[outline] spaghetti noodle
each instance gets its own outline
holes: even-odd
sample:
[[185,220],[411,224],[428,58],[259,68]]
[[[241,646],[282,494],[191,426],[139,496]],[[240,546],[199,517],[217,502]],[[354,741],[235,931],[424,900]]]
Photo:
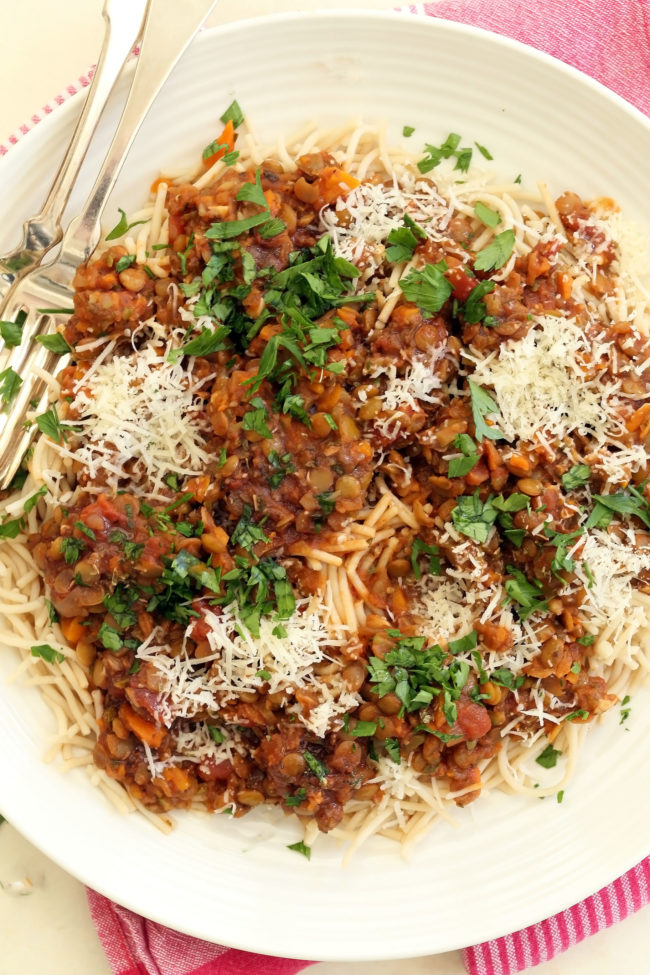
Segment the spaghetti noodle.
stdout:
[[650,664],[647,652],[650,507],[646,487],[650,422],[647,324],[650,298],[612,201],[585,202],[570,192],[553,201],[547,189],[497,184],[487,169],[469,169],[468,152],[454,135],[420,159],[388,150],[384,133],[364,124],[305,130],[273,147],[260,148],[234,104],[197,173],[166,174],[153,185],[151,207],[122,220],[102,251],[76,273],[75,313],[60,334],[72,355],[53,385],[53,405],[36,421],[42,434],[5,503],[0,569],[1,640],[23,657],[16,674],[40,688],[58,722],[47,757],[87,767],[94,782],[124,810],[136,808],[167,829],[170,809],[199,807],[241,813],[267,802],[302,817],[310,843],[317,831],[335,831],[355,847],[376,832],[411,846],[437,821],[491,787],[546,796],[558,791],[574,767],[587,724],[624,697]]

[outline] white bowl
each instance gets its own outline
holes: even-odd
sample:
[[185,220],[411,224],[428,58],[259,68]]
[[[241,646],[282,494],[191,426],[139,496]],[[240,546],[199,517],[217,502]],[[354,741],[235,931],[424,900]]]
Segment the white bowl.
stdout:
[[[650,717],[647,692],[635,694],[629,731],[618,726],[617,713],[592,730],[578,773],[561,804],[490,795],[459,813],[460,829],[439,825],[406,864],[385,841],[372,842],[343,871],[333,840],[317,844],[310,863],[284,848],[299,836],[294,821],[256,813],[234,822],[223,816],[179,815],[176,832],[164,837],[138,817],[119,817],[81,772],[66,775],[40,761],[52,720],[34,690],[0,683],[0,807],[19,830],[69,872],[119,902],[181,931],[255,951],[306,958],[351,960],[427,954],[466,945],[533,923],[595,891],[647,854],[650,843],[650,777],[645,774]],[[219,129],[218,116],[235,96],[264,139],[314,117],[332,122],[356,115],[389,122],[389,141],[400,139],[403,124],[417,127],[409,145],[441,142],[451,130],[490,148],[499,172],[531,183],[544,178],[555,195],[570,187],[586,196],[611,195],[650,232],[650,201],[640,163],[650,158],[650,126],[645,118],[613,94],[563,64],[506,39],[452,23],[403,15],[338,12],[265,18],[206,32],[195,41],[156,103],[129,157],[106,219],[141,202],[159,169],[193,159]],[[46,119],[0,162],[2,244],[12,244],[24,215],[37,211],[53,167],[63,150],[78,106],[75,99]],[[70,215],[83,199],[101,156],[92,151],[70,205]],[[0,657],[0,679],[14,668],[13,654]]]

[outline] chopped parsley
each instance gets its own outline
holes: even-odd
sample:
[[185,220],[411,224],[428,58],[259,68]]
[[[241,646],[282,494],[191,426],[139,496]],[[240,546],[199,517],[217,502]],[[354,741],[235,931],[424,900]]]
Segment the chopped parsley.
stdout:
[[36,336],[36,341],[42,345],[49,351],[59,355],[65,355],[71,353],[72,350],[61,333],[57,332],[48,334]]
[[65,659],[65,655],[48,644],[42,644],[40,645],[32,646],[30,650],[31,656],[41,658],[50,663],[62,663]]
[[79,539],[71,536],[61,537],[60,549],[66,563],[72,565],[76,563],[87,548],[87,544],[83,539]]
[[387,630],[387,635],[396,639],[395,646],[385,654],[383,659],[373,656],[368,661],[369,679],[375,686],[374,691],[380,698],[389,693],[394,693],[403,705],[400,713],[416,711],[429,706],[435,697],[443,695],[443,711],[449,726],[453,725],[457,717],[456,701],[467,681],[470,669],[468,661],[454,659],[446,666],[449,654],[437,644],[426,647],[426,637],[406,637],[397,630]]
[[6,321],[0,321],[0,336],[4,342],[6,348],[12,348],[20,345],[22,338],[22,328],[27,317],[26,311],[20,311],[16,317],[16,322]]
[[399,280],[399,285],[407,300],[413,302],[424,312],[431,314],[438,313],[452,293],[452,285],[444,276],[444,272],[448,268],[444,261],[435,265],[427,264],[424,268],[413,269]]
[[376,722],[362,721],[358,721],[354,727],[350,730],[350,734],[355,737],[372,737],[374,736],[378,726]]
[[250,505],[244,504],[242,515],[230,537],[230,544],[233,546],[240,546],[250,553],[256,544],[269,542],[269,538],[262,529],[261,525],[265,519],[258,524],[252,521],[253,510]]
[[273,488],[278,488],[287,475],[295,472],[296,468],[292,461],[292,456],[289,452],[280,456],[276,450],[270,451],[267,459],[271,467],[271,473],[268,478],[269,485]]
[[493,398],[486,390],[469,379],[468,383],[470,392],[472,412],[476,434],[476,439],[480,440],[484,438],[494,440],[503,439],[504,434],[495,426],[490,426],[485,422],[485,418],[499,413],[499,407]]
[[578,464],[571,467],[569,471],[562,475],[561,480],[564,489],[568,491],[585,485],[589,480],[591,474],[591,470],[589,466],[585,464]]
[[389,737],[384,740],[384,747],[391,760],[397,764],[401,764],[401,756],[400,747],[398,739]]
[[36,418],[36,424],[41,432],[61,445],[66,438],[66,434],[58,415],[56,404],[53,404],[48,410]]
[[307,794],[305,787],[299,787],[294,794],[285,796],[285,805],[289,807],[295,807],[300,805],[305,799]]
[[488,207],[480,201],[477,201],[474,208],[474,212],[476,216],[482,223],[491,228],[495,228],[501,221],[500,215],[495,211]]
[[474,262],[474,266],[475,270],[487,272],[500,269],[507,261],[510,257],[514,247],[515,237],[513,229],[508,229],[496,235],[488,245],[476,254]]
[[419,562],[420,555],[430,556],[427,570],[430,574],[440,575],[441,571],[441,566],[439,557],[439,550],[437,546],[426,544],[421,538],[414,538],[412,545],[410,561],[415,576],[418,580],[422,577]]
[[620,722],[618,723],[622,724],[628,719],[631,712],[631,708],[629,706],[631,699],[629,695],[625,695],[621,702]]
[[325,764],[310,752],[308,751],[303,752],[303,756],[307,765],[313,774],[317,777],[319,781],[323,781],[329,775],[329,771]]
[[232,121],[234,128],[238,128],[243,122],[245,117],[237,100],[233,100],[220,118],[220,121],[225,125],[228,121]]
[[468,147],[459,148],[461,139],[459,134],[452,132],[440,146],[434,146],[430,144],[426,144],[424,149],[425,155],[417,164],[419,170],[422,174],[426,174],[439,165],[443,160],[455,156],[456,162],[454,168],[466,173],[471,162],[473,150]]
[[115,265],[115,270],[118,274],[127,269],[136,262],[136,255],[125,255],[118,259]]
[[473,324],[480,322],[487,324],[492,324],[487,319],[487,311],[486,306],[482,299],[496,288],[495,281],[485,280],[476,285],[470,293],[465,303],[463,310],[463,316],[466,322]]
[[475,141],[475,145],[479,151],[487,160],[492,161],[494,157],[492,155],[487,148]]
[[0,372],[0,396],[3,406],[8,406],[14,400],[23,381],[19,375],[11,366]]
[[21,517],[14,519],[7,519],[0,524],[0,538],[11,539],[16,538],[20,533],[24,526],[24,521]]
[[553,768],[556,766],[558,758],[562,753],[562,752],[554,748],[552,744],[549,743],[546,747],[536,759],[537,763],[544,768],[549,769]]
[[386,256],[390,262],[400,263],[411,259],[419,242],[426,239],[426,234],[413,220],[410,216],[404,215],[404,226],[392,230],[387,239],[388,246],[386,250]]
[[311,858],[311,848],[304,843],[302,840],[293,844],[287,846],[287,849],[291,850],[300,854],[308,860],[312,859]]
[[121,215],[120,219],[113,229],[106,235],[105,240],[109,241],[120,238],[132,228],[146,222],[145,220],[140,220],[129,224],[126,213],[123,209],[118,207],[118,211]]
[[544,596],[542,584],[537,580],[530,581],[522,571],[512,566],[508,566],[507,571],[513,577],[506,579],[504,586],[505,590],[510,600],[517,604],[517,608],[520,618],[524,620],[533,613],[548,609],[548,603]]
[[269,416],[268,410],[263,400],[259,397],[255,397],[249,402],[253,408],[246,413],[242,419],[242,430],[254,432],[267,439],[271,438],[272,434],[266,422]]
[[641,520],[646,527],[650,528],[650,505],[640,490],[632,486],[628,486],[627,490],[609,495],[593,495],[595,505],[584,526],[587,530],[592,527],[603,528],[607,527],[614,514],[633,515]]

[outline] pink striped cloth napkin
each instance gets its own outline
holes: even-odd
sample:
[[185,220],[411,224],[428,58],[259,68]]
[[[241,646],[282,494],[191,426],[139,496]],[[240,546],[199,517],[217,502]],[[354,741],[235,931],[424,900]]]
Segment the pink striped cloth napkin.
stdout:
[[[605,10],[599,0],[444,0],[438,3],[410,5],[407,11],[474,25],[520,40],[571,64],[607,86],[650,116],[650,11],[647,0],[608,0]],[[114,975],[293,975],[313,962],[275,958],[233,949],[192,938],[141,917],[89,889],[88,897],[91,914]],[[611,926],[650,902],[650,856],[626,874],[578,904],[546,920],[509,935],[465,949],[462,956],[469,975],[511,975],[546,961],[592,934]],[[34,116],[0,148],[0,155],[60,103],[90,82],[86,76]]]

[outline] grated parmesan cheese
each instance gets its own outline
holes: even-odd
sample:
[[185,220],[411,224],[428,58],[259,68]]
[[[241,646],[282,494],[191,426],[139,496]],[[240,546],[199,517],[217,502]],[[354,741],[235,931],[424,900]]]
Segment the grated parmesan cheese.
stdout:
[[634,644],[648,624],[647,608],[635,601],[636,591],[632,582],[650,569],[650,553],[643,553],[636,547],[634,530],[628,528],[623,539],[604,530],[596,529],[578,540],[570,554],[576,560],[574,571],[585,591],[585,598],[580,608],[581,615],[595,630],[602,631],[595,645],[596,657],[609,666],[623,653],[627,666],[635,666],[633,660]]
[[[207,713],[218,719],[221,706],[247,692],[258,691],[266,681],[271,694],[281,691],[291,694],[299,687],[311,687],[317,692],[320,702],[307,715],[297,712],[305,725],[321,738],[346,713],[354,709],[361,700],[358,695],[330,687],[312,673],[315,665],[329,659],[326,651],[347,642],[342,627],[331,628],[326,608],[312,599],[298,600],[295,614],[282,624],[286,636],[277,635],[277,622],[270,618],[261,618],[259,639],[254,638],[241,622],[235,604],[225,608],[218,614],[209,609],[202,617],[209,628],[206,636],[211,652],[198,660],[183,654],[171,656],[168,648],[155,643],[156,631],[138,648],[137,657],[151,666],[156,673],[162,701],[161,716],[169,728],[176,718],[191,719],[199,713]],[[193,738],[185,743],[190,752],[202,743]],[[185,634],[191,638],[193,622]],[[269,676],[259,676],[262,670]]]
[[532,327],[524,338],[505,342],[498,352],[493,352],[483,359],[477,359],[472,378],[477,384],[493,388],[500,413],[498,424],[506,439],[540,443],[548,447],[551,441],[561,444],[572,432],[585,437],[600,454],[594,461],[615,483],[628,482],[629,472],[645,467],[649,459],[646,448],[642,444],[629,446],[620,441],[625,431],[624,417],[630,412],[629,402],[621,392],[621,381],[602,378],[609,359],[615,353],[609,343],[590,339],[574,320],[548,315],[534,318]]
[[202,417],[203,407],[195,395],[204,381],[196,383],[186,365],[170,363],[167,358],[170,347],[151,342],[139,349],[137,355],[117,356],[95,364],[85,376],[72,404],[80,419],[69,424],[81,428],[74,457],[85,466],[92,480],[103,472],[108,486],[117,490],[122,479],[128,477],[135,490],[147,488],[147,494],[154,498],[167,498],[163,477],[170,473],[190,475],[206,468],[211,456],[203,447],[207,425]]
[[[336,254],[356,264],[363,263],[374,270],[383,262],[384,244],[392,230],[402,227],[404,214],[408,214],[433,241],[443,238],[453,211],[453,205],[440,195],[432,182],[406,175],[400,179],[395,178],[392,184],[364,182],[345,196],[338,199],[334,209],[327,207],[321,212],[321,225],[329,234]],[[342,212],[346,217],[345,223],[338,223]]]

